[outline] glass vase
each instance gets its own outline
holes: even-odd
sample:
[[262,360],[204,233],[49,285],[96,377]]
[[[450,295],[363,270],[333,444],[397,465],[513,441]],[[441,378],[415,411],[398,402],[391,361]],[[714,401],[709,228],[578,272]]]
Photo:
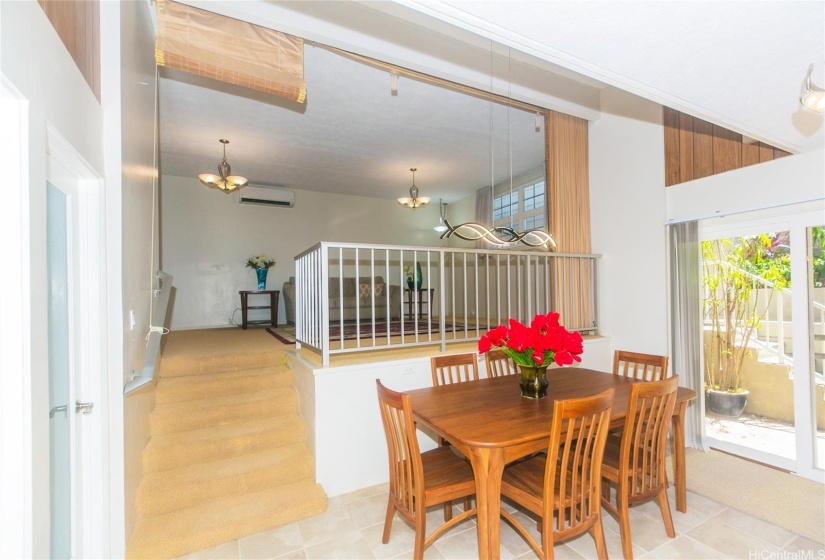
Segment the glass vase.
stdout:
[[256,272],[258,284],[258,291],[264,291],[266,288],[266,281],[268,272],[268,268],[256,268]]
[[547,392],[548,382],[546,374],[547,372],[547,366],[542,366],[534,367],[522,365],[518,365],[520,372],[520,385],[523,397],[537,399],[544,398]]

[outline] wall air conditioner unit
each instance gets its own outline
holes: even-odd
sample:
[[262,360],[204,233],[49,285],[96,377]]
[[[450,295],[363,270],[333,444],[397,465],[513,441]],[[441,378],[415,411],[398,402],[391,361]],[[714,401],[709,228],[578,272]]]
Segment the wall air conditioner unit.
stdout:
[[247,186],[239,191],[239,204],[247,204],[289,208],[294,207],[295,196],[294,191],[274,188]]

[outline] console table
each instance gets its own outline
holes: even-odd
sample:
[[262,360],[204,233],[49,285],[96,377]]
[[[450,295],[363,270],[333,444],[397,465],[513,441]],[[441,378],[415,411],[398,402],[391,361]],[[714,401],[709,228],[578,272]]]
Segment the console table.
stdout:
[[432,317],[432,312],[434,292],[434,288],[427,288],[413,289],[405,288],[405,292],[408,312],[407,315],[411,317],[413,316],[415,300],[415,292],[417,292],[418,314],[419,319],[423,317],[423,306],[425,303],[429,303],[429,312],[428,317]]
[[[273,327],[277,327],[278,310],[280,290],[266,290],[264,291],[239,291],[241,301],[242,321],[241,329],[246,330],[249,325],[269,325]],[[262,320],[248,321],[248,310],[253,309],[270,309],[270,316],[269,320]],[[269,296],[269,305],[248,305],[248,299],[250,295],[253,296]]]

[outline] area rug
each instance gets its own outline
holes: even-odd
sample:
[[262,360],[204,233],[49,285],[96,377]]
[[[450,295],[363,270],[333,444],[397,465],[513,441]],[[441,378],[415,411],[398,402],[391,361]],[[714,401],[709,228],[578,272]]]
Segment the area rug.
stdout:
[[[409,320],[403,322],[403,332],[405,336],[417,334],[425,335],[431,332],[437,336],[440,325],[436,322],[417,321]],[[371,338],[373,334],[373,324],[364,322],[360,326],[356,324],[344,324],[343,339],[348,340]],[[267,332],[280,341],[286,344],[295,344],[295,326],[285,326],[275,328],[266,328]],[[390,325],[389,336],[400,336],[402,332],[402,321],[392,321]],[[341,341],[341,332],[340,325],[330,325],[330,341]],[[387,323],[383,322],[375,324],[375,334],[377,338],[387,336]],[[444,330],[449,333],[464,330],[464,324],[447,322]]]
[[693,449],[686,449],[687,489],[743,512],[821,543],[825,543],[825,526],[822,521],[825,516],[825,487],[821,484],[775,469],[734,456],[712,450],[706,453]]

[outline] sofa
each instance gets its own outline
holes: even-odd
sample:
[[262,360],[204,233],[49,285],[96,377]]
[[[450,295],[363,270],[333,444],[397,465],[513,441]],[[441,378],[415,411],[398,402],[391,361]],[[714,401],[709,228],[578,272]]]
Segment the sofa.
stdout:
[[[372,285],[369,277],[362,277],[357,279],[353,277],[329,277],[329,321],[339,321],[343,315],[344,320],[353,320],[370,321],[373,317],[373,301],[372,292],[375,291],[374,305],[375,313],[375,319],[387,319],[387,298],[384,290],[389,289],[390,320],[400,319],[402,311],[401,306],[401,286],[387,285],[381,276],[376,276]],[[287,324],[295,324],[295,280],[293,276],[283,285],[282,292],[285,308]]]

